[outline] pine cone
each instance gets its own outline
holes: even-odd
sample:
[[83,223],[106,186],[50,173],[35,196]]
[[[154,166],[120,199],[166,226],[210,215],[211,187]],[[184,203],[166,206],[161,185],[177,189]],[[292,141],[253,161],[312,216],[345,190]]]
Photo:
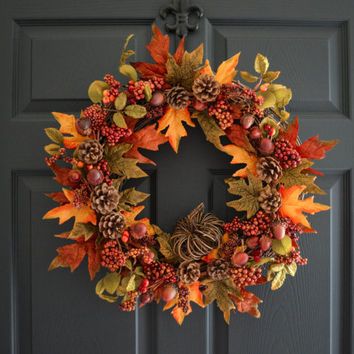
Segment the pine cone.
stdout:
[[280,165],[277,160],[271,157],[263,157],[258,160],[257,167],[257,173],[260,178],[264,181],[269,184],[278,180],[282,175],[282,169]]
[[181,281],[187,284],[190,284],[196,282],[199,278],[201,273],[200,270],[200,264],[196,262],[191,262],[189,263],[182,263],[179,267],[177,273]]
[[96,140],[88,140],[81,143],[78,148],[77,155],[79,160],[87,164],[95,164],[101,160],[103,156],[103,148],[101,144]]
[[125,228],[125,222],[124,218],[122,214],[118,212],[112,212],[112,213],[102,216],[99,222],[99,230],[105,238],[116,239],[121,237],[121,235]]
[[119,201],[119,194],[116,188],[107,184],[108,183],[103,183],[103,184],[96,186],[94,190],[91,195],[91,199],[92,207],[95,211],[103,215],[109,214],[116,208]]
[[172,107],[176,109],[182,109],[188,106],[189,98],[189,94],[183,87],[179,86],[175,86],[168,90],[166,96],[166,102]]
[[214,280],[222,280],[228,277],[229,266],[228,262],[222,259],[218,259],[213,262],[208,264],[207,271],[208,275]]
[[279,208],[281,204],[281,197],[279,193],[276,189],[271,187],[268,184],[260,193],[258,199],[261,208],[267,213],[272,213],[276,212]]
[[194,96],[200,101],[204,103],[209,102],[211,102],[215,101],[220,92],[221,87],[219,83],[215,80],[213,76],[204,74],[200,76],[195,80],[192,88]]

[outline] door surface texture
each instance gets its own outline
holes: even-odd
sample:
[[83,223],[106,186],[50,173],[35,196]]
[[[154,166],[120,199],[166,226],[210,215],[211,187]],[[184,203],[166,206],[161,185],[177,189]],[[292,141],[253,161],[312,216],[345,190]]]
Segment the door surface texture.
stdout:
[[[326,174],[318,182],[328,193],[317,200],[332,206],[332,210],[311,218],[319,234],[302,237],[302,249],[310,264],[303,268],[278,291],[272,292],[267,285],[254,290],[265,302],[259,306],[263,316],[258,320],[246,315],[234,314],[228,327],[214,305],[203,310],[196,307],[181,328],[160,305],[151,305],[132,313],[123,313],[118,308],[99,299],[95,294],[95,282],[90,282],[84,264],[72,275],[67,268],[48,273],[48,266],[63,241],[52,236],[66,230],[54,221],[42,221],[42,215],[54,205],[44,194],[59,189],[43,161],[45,154],[42,147],[47,143],[43,128],[56,125],[50,113],[54,111],[79,114],[81,108],[88,104],[87,87],[93,80],[100,79],[108,72],[116,74],[120,52],[126,35],[135,33],[132,45],[136,51],[136,61],[151,61],[145,48],[151,36],[151,23],[156,22],[165,32],[165,24],[175,22],[173,15],[164,20],[158,15],[161,7],[172,4],[166,0],[0,0],[0,79],[1,188],[0,327],[0,354],[353,354],[353,238],[352,234],[353,200],[354,126],[352,121],[354,100],[354,2],[350,0],[237,0],[201,0],[197,3],[203,10],[204,17],[190,19],[194,23],[199,22],[199,29],[188,34],[185,45],[189,51],[203,41],[206,55],[214,67],[235,53],[241,51],[239,69],[251,71],[256,53],[261,52],[269,58],[272,70],[282,70],[281,82],[294,90],[289,110],[300,119],[302,140],[319,133],[323,139],[339,138],[342,142],[316,167]],[[158,153],[147,153],[158,165],[147,168],[149,177],[141,180],[137,186],[152,196],[146,203],[145,215],[170,232],[179,217],[184,216],[200,202],[225,221],[232,217],[232,211],[224,205],[229,200],[224,181],[232,172],[228,157],[207,143],[200,128],[188,128],[188,137],[182,140],[178,156],[166,143]],[[174,1],[175,6],[187,7],[193,3]],[[172,51],[179,39],[171,32]]]

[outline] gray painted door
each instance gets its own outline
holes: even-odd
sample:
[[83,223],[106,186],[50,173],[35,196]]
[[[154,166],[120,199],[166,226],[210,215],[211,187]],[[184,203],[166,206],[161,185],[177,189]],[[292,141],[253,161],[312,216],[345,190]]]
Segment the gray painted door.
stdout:
[[[99,300],[83,266],[74,275],[63,269],[48,274],[47,267],[61,241],[51,235],[64,230],[52,222],[42,222],[41,217],[52,204],[42,194],[57,188],[43,162],[44,127],[52,125],[50,111],[78,112],[86,103],[86,87],[93,80],[99,78],[107,71],[115,72],[121,44],[127,33],[135,32],[135,47],[139,61],[147,59],[144,47],[150,36],[150,25],[158,15],[159,7],[167,4],[160,0],[145,1],[141,0],[1,0],[0,23],[1,52],[0,67],[1,171],[0,354],[178,354],[352,354],[353,314],[353,263],[350,256],[353,250],[352,227],[353,138],[354,70],[354,3],[350,0],[306,0],[288,1],[224,0],[199,2],[206,13],[199,30],[187,39],[189,49],[202,41],[206,44],[206,54],[214,64],[237,51],[242,51],[241,69],[248,69],[258,51],[268,56],[274,68],[282,70],[282,82],[294,89],[294,100],[289,108],[301,118],[303,138],[319,133],[326,139],[339,137],[342,142],[319,167],[326,175],[320,183],[329,193],[319,201],[332,204],[332,211],[315,217],[314,224],[320,235],[304,237],[303,247],[311,262],[280,290],[272,294],[268,288],[259,289],[258,293],[265,301],[261,308],[263,317],[259,320],[236,314],[227,328],[216,309],[211,307],[204,311],[196,309],[180,329],[159,307],[151,306],[132,314],[119,312],[117,307]],[[146,213],[164,228],[171,229],[176,219],[202,200],[221,217],[228,218],[228,212],[224,204],[227,197],[222,179],[229,174],[228,159],[205,142],[200,129],[190,130],[189,138],[183,140],[178,157],[166,145],[153,157],[159,165],[139,187],[152,194]]]

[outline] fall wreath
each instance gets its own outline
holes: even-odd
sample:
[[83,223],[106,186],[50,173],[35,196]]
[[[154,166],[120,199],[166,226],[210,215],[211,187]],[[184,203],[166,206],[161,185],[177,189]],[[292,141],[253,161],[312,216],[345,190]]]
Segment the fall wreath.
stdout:
[[[269,61],[264,55],[257,54],[254,65],[255,75],[241,70],[240,76],[247,85],[235,79],[239,53],[224,61],[214,74],[207,60],[203,63],[203,44],[191,52],[185,51],[183,38],[174,54],[169,54],[169,38],[153,25],[153,37],[147,48],[155,63],[126,61],[135,53],[127,48],[132,35],[126,39],[120,60],[119,71],[130,78],[128,84],[121,84],[112,74],[107,74],[102,81],[95,81],[89,86],[88,95],[93,103],[82,110],[80,117],[61,113],[53,113],[61,128],[46,128],[46,134],[54,142],[44,147],[47,154],[46,163],[54,172],[56,181],[63,186],[62,191],[47,195],[60,205],[45,214],[44,219],[58,218],[61,224],[74,217],[72,230],[56,236],[73,242],[60,247],[49,268],[68,267],[73,271],[88,257],[88,270],[92,280],[102,266],[107,272],[96,284],[96,294],[108,302],[120,301],[120,308],[126,312],[155,301],[166,301],[164,309],[170,309],[179,325],[192,310],[191,301],[203,307],[215,301],[229,323],[231,309],[259,317],[258,305],[262,301],[246,288],[270,282],[272,291],[280,288],[288,275],[294,276],[298,265],[305,265],[308,260],[300,255],[299,236],[305,232],[314,232],[304,213],[313,214],[330,208],[316,202],[305,194],[325,193],[315,184],[316,176],[322,174],[312,168],[312,160],[324,158],[327,151],[334,147],[337,141],[322,141],[316,135],[301,143],[298,137],[298,118],[289,121],[289,114],[285,109],[293,94],[290,89],[274,82],[280,75],[280,71],[269,71]],[[140,149],[157,150],[161,144],[168,142],[177,154],[180,139],[188,134],[183,123],[193,128],[197,121],[208,141],[221,151],[232,157],[231,164],[242,164],[232,177],[226,179],[229,193],[237,196],[226,204],[237,212],[234,219],[227,222],[206,211],[202,203],[179,221],[171,234],[166,233],[146,218],[138,219],[138,214],[145,208],[141,204],[149,195],[125,186],[126,180],[147,177],[140,164],[155,164],[142,154]]]

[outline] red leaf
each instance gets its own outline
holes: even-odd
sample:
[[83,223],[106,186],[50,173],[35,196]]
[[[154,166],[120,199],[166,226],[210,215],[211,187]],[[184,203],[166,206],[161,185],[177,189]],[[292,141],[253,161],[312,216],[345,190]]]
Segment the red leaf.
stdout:
[[141,76],[142,77],[147,79],[155,77],[164,77],[166,72],[166,69],[164,65],[142,62],[136,62],[130,64],[138,71]]
[[288,125],[286,130],[281,132],[280,134],[280,138],[283,138],[287,140],[294,146],[296,146],[296,142],[298,135],[299,128],[299,124],[298,117],[296,116],[292,123]]
[[55,192],[53,193],[47,193],[46,196],[50,198],[56,202],[60,204],[68,203],[69,201],[66,197],[64,193],[62,192]]
[[307,168],[309,169],[303,170],[303,173],[316,175],[319,176],[324,176],[324,173],[313,168]]
[[247,291],[243,289],[241,289],[241,298],[235,299],[236,300],[237,310],[241,313],[247,313],[252,316],[256,318],[259,318],[261,314],[258,308],[258,306],[262,301],[262,300],[252,293]]
[[322,159],[326,156],[326,152],[332,149],[338,142],[338,140],[320,140],[318,135],[317,135],[306,140],[306,141],[296,148],[302,158],[315,159]]
[[180,65],[185,51],[184,45],[185,41],[185,37],[183,37],[180,41],[175,53],[174,54],[174,58],[177,64]]
[[165,64],[167,60],[169,51],[169,37],[167,34],[163,35],[160,30],[156,25],[155,22],[152,26],[152,30],[153,34],[152,38],[150,42],[146,47],[150,53],[152,57],[157,64]]
[[92,281],[99,270],[100,270],[101,260],[100,254],[100,250],[96,243],[95,239],[92,239],[86,243],[87,245],[88,265],[88,269],[90,276],[90,277]]
[[143,163],[156,165],[154,162],[141,154],[138,149],[141,148],[153,151],[158,151],[160,145],[166,143],[168,140],[164,135],[157,131],[153,125],[151,125],[144,128],[133,134],[124,140],[125,143],[133,144],[133,146],[125,155],[125,157],[136,158],[139,162]]
[[245,149],[250,152],[255,152],[254,148],[253,147],[250,143],[247,136],[247,130],[245,130],[242,126],[238,125],[233,125],[225,131],[228,138],[234,145],[241,147]]
[[57,164],[51,164],[53,165],[49,166],[56,176],[54,179],[60,184],[64,186],[73,187],[77,186],[76,185],[75,183],[70,182],[69,178],[68,177],[71,170],[71,169],[58,166]]

